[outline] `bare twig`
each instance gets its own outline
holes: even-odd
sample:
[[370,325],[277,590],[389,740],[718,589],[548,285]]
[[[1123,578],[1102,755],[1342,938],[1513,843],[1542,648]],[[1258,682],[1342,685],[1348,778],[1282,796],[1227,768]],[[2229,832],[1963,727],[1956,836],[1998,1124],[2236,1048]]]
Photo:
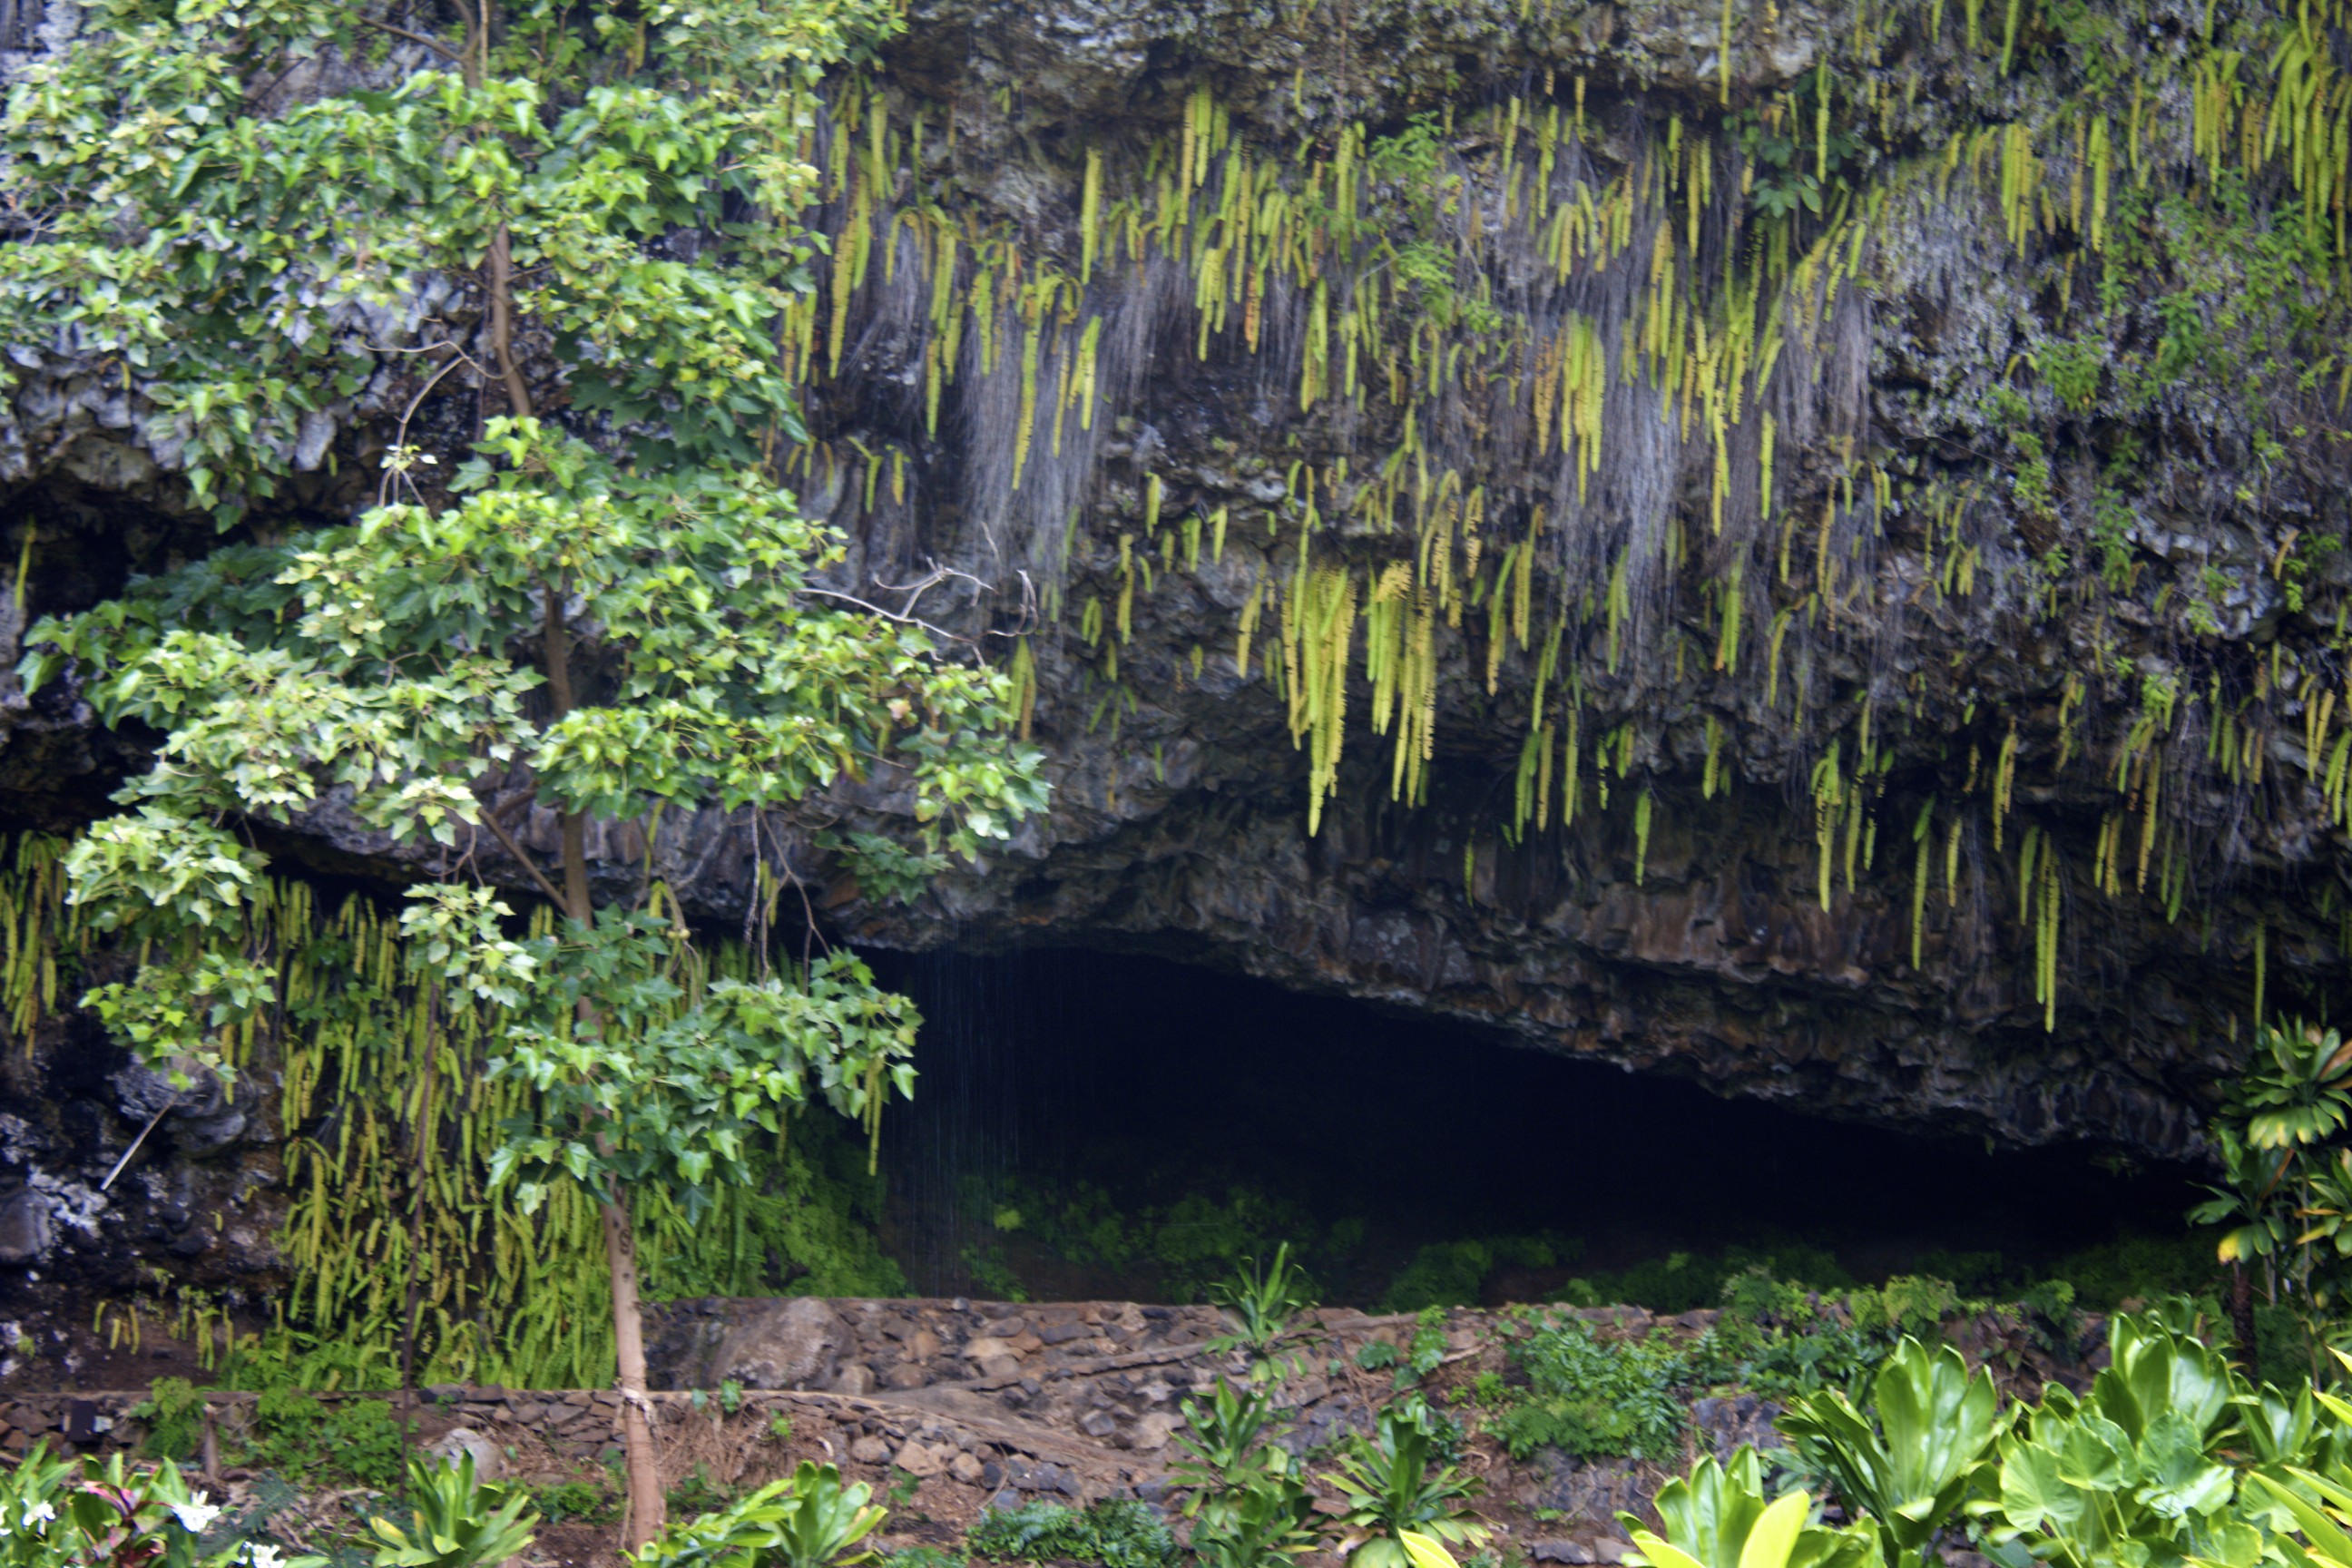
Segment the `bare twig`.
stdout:
[[464,65],[464,57],[458,52],[434,39],[384,21],[362,16],[358,19],[363,24],[429,48],[452,64]]
[[799,592],[838,600],[856,606],[883,618],[899,624],[916,626],[946,640],[971,646],[972,639],[957,635],[915,616],[890,611],[856,596],[830,590],[804,585]]
[[179,1095],[176,1091],[154,1114],[101,1183],[100,1192],[103,1193],[109,1189],[161,1120],[179,1103]]

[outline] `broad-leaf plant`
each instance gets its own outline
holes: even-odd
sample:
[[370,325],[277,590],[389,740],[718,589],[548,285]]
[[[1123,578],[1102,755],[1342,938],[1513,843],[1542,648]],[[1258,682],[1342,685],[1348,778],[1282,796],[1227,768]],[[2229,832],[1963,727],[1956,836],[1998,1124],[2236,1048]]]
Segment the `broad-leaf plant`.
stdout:
[[[749,1180],[753,1143],[812,1098],[873,1126],[886,1094],[909,1092],[916,1015],[845,953],[752,980],[701,985],[680,909],[646,879],[599,874],[591,848],[673,806],[789,814],[847,776],[910,823],[908,840],[853,833],[844,847],[891,887],[999,837],[1044,798],[1035,752],[1008,743],[1009,681],[920,626],[848,605],[816,581],[842,548],[774,482],[772,454],[797,435],[777,315],[804,278],[811,241],[793,222],[815,183],[805,155],[818,75],[868,48],[893,25],[886,0],[530,1],[387,10],[363,0],[100,0],[74,48],[30,68],[11,92],[0,148],[23,242],[0,247],[0,336],[14,352],[96,354],[120,370],[154,450],[236,541],[26,637],[28,687],[73,670],[105,723],[157,740],[153,759],[70,857],[72,899],[144,960],[89,999],[121,1039],[180,1075],[226,1068],[219,1042],[272,1010],[273,971],[238,939],[274,826],[327,824],[408,856],[418,875],[402,923],[443,984],[499,1007],[508,1028],[493,1068],[537,1091],[492,1161],[528,1210],[557,1182],[577,1183],[603,1208],[635,1544],[662,1525],[637,1307],[631,1195],[659,1186],[691,1215],[717,1183]],[[401,410],[373,500],[352,521],[296,533],[259,522],[362,397]],[[525,886],[561,916],[551,935],[530,939],[510,898]],[[535,810],[556,849],[545,857],[518,841]]]

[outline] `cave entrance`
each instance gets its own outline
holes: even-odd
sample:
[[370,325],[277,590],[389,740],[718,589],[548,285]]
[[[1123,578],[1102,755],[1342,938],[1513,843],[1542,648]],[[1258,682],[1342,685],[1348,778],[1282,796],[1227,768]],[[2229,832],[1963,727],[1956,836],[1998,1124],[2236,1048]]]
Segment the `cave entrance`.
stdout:
[[982,956],[953,951],[876,956],[882,980],[915,996],[925,1016],[916,1100],[892,1110],[885,1133],[886,1246],[922,1294],[1192,1300],[1238,1257],[1292,1241],[1328,1300],[1370,1307],[1571,1299],[1585,1292],[1674,1311],[1715,1302],[1727,1273],[1769,1258],[1777,1274],[1826,1288],[1918,1272],[1955,1280],[1965,1296],[2013,1292],[2051,1276],[2073,1279],[2088,1307],[2132,1294],[2207,1285],[2212,1254],[2181,1217],[2197,1193],[2187,1170],[2129,1166],[2090,1147],[1990,1152],[1979,1142],[1909,1135],[1710,1094],[1692,1084],[1523,1048],[1496,1032],[1153,959],[1057,949]]

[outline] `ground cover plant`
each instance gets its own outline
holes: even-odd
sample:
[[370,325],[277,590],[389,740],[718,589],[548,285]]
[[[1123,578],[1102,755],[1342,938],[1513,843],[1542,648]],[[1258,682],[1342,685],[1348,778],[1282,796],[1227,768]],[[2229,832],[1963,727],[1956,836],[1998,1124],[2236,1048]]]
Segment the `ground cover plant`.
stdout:
[[1079,1510],[1041,1500],[988,1512],[969,1533],[965,1544],[974,1556],[1005,1562],[1068,1560],[1112,1568],[1164,1568],[1178,1556],[1177,1542],[1168,1527],[1150,1508],[1131,1499],[1103,1499]]

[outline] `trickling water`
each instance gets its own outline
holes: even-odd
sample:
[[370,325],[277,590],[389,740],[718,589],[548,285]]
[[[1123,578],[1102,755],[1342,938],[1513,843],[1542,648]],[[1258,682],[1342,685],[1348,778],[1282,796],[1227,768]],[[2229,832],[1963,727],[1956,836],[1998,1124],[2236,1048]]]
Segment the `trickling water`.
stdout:
[[[2190,1196],[2179,1173],[2105,1169],[2087,1148],[1991,1153],[1979,1144],[1817,1120],[1781,1106],[1718,1099],[1690,1085],[1512,1047],[1495,1033],[1154,960],[1056,950],[984,956],[951,951],[875,957],[881,979],[913,994],[926,1016],[917,1098],[886,1126],[891,1251],[922,1293],[994,1295],[1013,1277],[1040,1298],[1187,1294],[1228,1267],[1171,1255],[1210,1233],[1236,1248],[1297,1241],[1331,1299],[1374,1305],[1426,1247],[1552,1237],[1560,1266],[1489,1275],[1488,1290],[1536,1293],[1690,1251],[1822,1249],[1862,1279],[1918,1269],[1958,1271],[1955,1255],[1998,1253],[2027,1280],[2067,1254],[2127,1238],[2200,1256],[2180,1218]],[[1108,1246],[1087,1244],[1092,1225],[1112,1233]]]
[[919,1074],[915,1100],[890,1111],[884,1156],[891,1193],[886,1244],[920,1295],[988,1294],[971,1261],[996,1236],[992,1217],[1006,1196],[1009,1178],[1024,1159],[1024,1121],[1041,1107],[1058,1110],[1060,1099],[1053,1073],[1040,1071],[1035,1043],[1061,1037],[1058,993],[1048,984],[1039,984],[1020,960],[983,958],[950,947],[918,954],[876,956],[883,981],[916,997],[925,1017],[917,1059]]

